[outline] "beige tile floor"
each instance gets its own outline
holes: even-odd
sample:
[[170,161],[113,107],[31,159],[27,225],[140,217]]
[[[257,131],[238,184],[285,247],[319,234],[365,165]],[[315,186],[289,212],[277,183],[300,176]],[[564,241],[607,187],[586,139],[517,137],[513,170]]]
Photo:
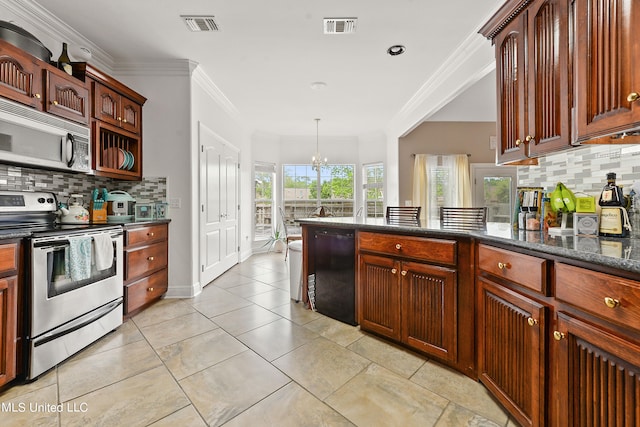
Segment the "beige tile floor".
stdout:
[[126,322],[118,329],[29,384],[17,385],[0,394],[0,425],[7,426],[291,426],[510,426],[514,424],[480,384],[435,362],[305,308],[289,299],[288,269],[281,253],[255,255],[218,278],[194,299],[165,299]]

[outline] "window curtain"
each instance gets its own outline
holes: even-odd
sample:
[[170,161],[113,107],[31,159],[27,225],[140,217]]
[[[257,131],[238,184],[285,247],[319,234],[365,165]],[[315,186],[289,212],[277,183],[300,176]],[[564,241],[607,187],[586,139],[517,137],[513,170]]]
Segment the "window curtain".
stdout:
[[439,210],[440,206],[455,207],[471,207],[471,191],[468,156],[464,154],[460,155],[437,155],[417,154],[414,162],[413,185],[413,205],[422,207],[422,219],[439,220]]

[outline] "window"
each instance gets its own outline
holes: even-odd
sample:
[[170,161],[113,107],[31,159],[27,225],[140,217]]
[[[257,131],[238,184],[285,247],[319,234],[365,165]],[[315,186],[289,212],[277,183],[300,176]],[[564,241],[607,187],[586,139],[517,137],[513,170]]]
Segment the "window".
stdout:
[[363,195],[364,217],[384,217],[384,199],[383,195],[384,173],[383,163],[363,164]]
[[259,163],[254,164],[254,210],[255,214],[254,227],[254,240],[261,240],[270,238],[272,234],[272,229],[276,216],[274,210],[274,198],[275,164]]
[[354,216],[354,165],[331,165],[323,166],[318,170],[314,170],[311,165],[283,165],[283,200],[285,216],[288,225],[292,225],[295,218],[309,217],[318,206],[323,206],[326,212],[334,216]]
[[429,220],[439,220],[439,207],[471,207],[471,188],[470,184],[468,156],[464,154],[454,155],[435,155],[417,154],[414,166],[413,201],[414,205],[422,207],[422,216]]

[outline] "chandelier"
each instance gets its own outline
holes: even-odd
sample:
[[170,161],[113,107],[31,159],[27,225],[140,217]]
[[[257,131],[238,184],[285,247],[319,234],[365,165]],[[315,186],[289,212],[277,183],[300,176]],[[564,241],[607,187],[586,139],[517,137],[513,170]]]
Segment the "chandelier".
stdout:
[[318,128],[320,119],[316,117],[316,151],[312,158],[311,162],[313,170],[319,170],[320,167],[327,165],[328,160],[326,157],[322,157],[319,151],[319,133]]

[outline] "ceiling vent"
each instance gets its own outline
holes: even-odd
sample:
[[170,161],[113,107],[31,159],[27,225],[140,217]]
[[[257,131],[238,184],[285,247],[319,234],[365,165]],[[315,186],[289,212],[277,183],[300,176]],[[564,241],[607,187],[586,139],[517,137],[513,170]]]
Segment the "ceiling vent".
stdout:
[[220,31],[219,27],[216,21],[214,16],[184,16],[180,16],[192,32],[215,32]]
[[356,30],[357,18],[324,18],[324,34],[350,34],[355,33]]

